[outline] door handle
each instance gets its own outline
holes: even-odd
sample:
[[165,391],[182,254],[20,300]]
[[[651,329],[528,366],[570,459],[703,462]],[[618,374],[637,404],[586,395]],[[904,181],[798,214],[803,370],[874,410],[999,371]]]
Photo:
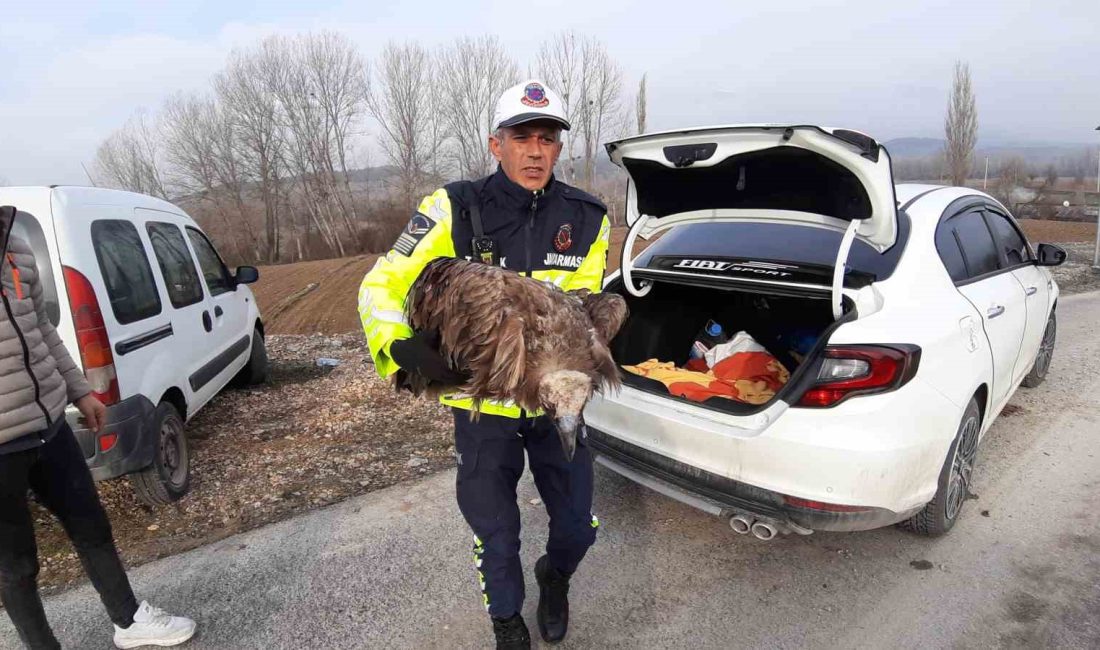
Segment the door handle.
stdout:
[[223,309],[219,306],[215,306],[214,313],[216,317],[221,317],[224,313]]
[[1038,288],[1034,286],[1030,286],[1026,288],[1026,296],[1031,296],[1037,293],[1038,289]]
[[996,305],[991,307],[987,311],[987,318],[992,319],[998,317],[1005,313],[1006,309],[1003,305]]
[[202,313],[202,321],[205,332],[210,332],[212,329],[212,320],[209,312],[205,310]]

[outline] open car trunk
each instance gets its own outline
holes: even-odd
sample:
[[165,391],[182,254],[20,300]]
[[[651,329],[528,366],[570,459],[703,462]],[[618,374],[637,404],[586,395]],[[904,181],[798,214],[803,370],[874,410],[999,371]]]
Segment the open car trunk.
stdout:
[[[731,338],[738,332],[746,332],[785,366],[790,374],[789,380],[767,404],[751,404],[717,396],[700,402],[672,395],[664,383],[623,370],[622,377],[625,385],[667,398],[738,415],[751,414],[766,408],[776,400],[795,401],[815,381],[820,364],[817,360],[833,329],[855,316],[850,300],[845,299],[845,312],[840,320],[834,320],[831,305],[826,297],[793,297],[746,291],[731,287],[692,286],[664,281],[653,282],[652,289],[643,297],[632,296],[617,279],[604,289],[624,295],[631,313],[611,345],[613,356],[620,366],[635,365],[650,359],[673,363],[681,368],[688,360],[692,344],[709,319],[721,324]],[[793,350],[792,340],[802,340],[803,355]]]
[[[832,330],[856,316],[851,300],[844,292],[879,278],[851,268],[852,250],[885,260],[898,251],[900,225],[889,153],[871,137],[854,131],[806,125],[735,125],[695,128],[634,136],[606,144],[610,159],[627,172],[626,220],[630,227],[624,240],[618,278],[604,289],[625,295],[632,313],[611,346],[619,365],[636,365],[651,359],[684,367],[696,337],[709,319],[721,324],[730,337],[743,330],[785,366],[791,377],[781,385],[781,374],[763,363],[717,362],[711,371],[723,376],[713,381],[704,374],[687,375],[662,367],[645,370],[669,383],[678,393],[698,396],[707,407],[737,414],[751,414],[768,406],[713,395],[794,403],[816,379],[822,352]],[[624,371],[624,383],[645,391],[683,401],[659,381]],[[637,238],[649,239],[664,231],[675,244],[653,246],[663,251],[634,258],[633,245]],[[821,265],[819,249],[805,255],[806,234],[819,233],[836,241],[827,247],[828,261]],[[760,242],[746,250],[733,231],[748,224],[757,237],[769,231],[781,239]],[[676,236],[689,231],[707,232],[714,236],[685,247],[692,238]],[[799,355],[791,354],[790,336],[800,339]],[[710,233],[711,227],[732,228]]]

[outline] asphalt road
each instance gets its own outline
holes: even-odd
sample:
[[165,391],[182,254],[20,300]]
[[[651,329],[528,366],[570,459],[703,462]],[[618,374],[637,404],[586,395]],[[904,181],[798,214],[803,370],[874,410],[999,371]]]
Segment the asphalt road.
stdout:
[[[1100,647],[1100,365],[1100,295],[1088,294],[1062,300],[1058,349],[1050,378],[1039,390],[1020,389],[1013,401],[1021,410],[998,420],[981,447],[974,492],[960,522],[948,536],[930,541],[893,529],[851,534],[818,534],[763,542],[731,533],[726,524],[599,469],[596,499],[602,535],[572,583],[572,631],[563,648],[677,648],[780,647],[875,648]],[[415,483],[400,485],[139,568],[131,573],[139,596],[200,621],[200,633],[188,648],[489,648],[491,636],[471,565],[470,536],[454,504],[451,470]],[[66,648],[110,648],[110,624],[88,586],[48,599],[47,610]],[[529,572],[545,538],[546,517],[529,477],[521,484],[525,564]],[[0,648],[18,647],[9,623],[0,623]],[[533,623],[535,601],[531,598],[524,614]],[[529,574],[528,594],[538,594]]]

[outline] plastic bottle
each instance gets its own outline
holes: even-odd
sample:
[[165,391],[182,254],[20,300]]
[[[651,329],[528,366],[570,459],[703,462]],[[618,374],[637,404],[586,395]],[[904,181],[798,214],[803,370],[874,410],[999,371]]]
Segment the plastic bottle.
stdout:
[[712,320],[709,320],[697,336],[689,353],[689,359],[702,358],[708,350],[715,346],[726,342],[730,339],[720,324]]

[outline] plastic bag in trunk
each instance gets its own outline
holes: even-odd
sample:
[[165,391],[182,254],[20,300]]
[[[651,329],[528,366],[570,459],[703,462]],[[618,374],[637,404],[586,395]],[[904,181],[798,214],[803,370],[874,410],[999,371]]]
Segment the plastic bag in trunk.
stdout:
[[674,363],[651,359],[633,366],[622,366],[629,372],[658,381],[665,385],[672,395],[701,402],[714,397],[720,397],[754,405],[765,404],[789,381],[789,373],[783,364],[745,332],[739,332],[733,339],[708,350],[704,358],[694,359],[684,368],[677,368]]

